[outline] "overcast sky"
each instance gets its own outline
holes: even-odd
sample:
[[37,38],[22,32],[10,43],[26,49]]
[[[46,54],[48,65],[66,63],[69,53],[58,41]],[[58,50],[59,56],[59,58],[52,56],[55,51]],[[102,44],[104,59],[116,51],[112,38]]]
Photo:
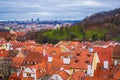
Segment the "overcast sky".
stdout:
[[38,18],[40,18],[40,20],[80,20],[97,12],[103,11],[107,11],[115,8],[119,8],[120,6],[120,0],[0,0],[0,20],[16,20],[14,19],[21,20],[25,20],[33,18],[33,19]]

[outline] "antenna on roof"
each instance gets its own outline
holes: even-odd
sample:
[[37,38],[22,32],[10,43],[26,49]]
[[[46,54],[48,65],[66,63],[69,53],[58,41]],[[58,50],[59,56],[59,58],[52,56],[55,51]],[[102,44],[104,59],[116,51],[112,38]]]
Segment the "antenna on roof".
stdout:
[[89,47],[91,48],[88,48],[89,52],[92,53],[93,52],[93,48]]
[[52,62],[53,59],[50,55],[48,58],[48,62]]
[[66,64],[70,64],[71,60],[68,56],[67,58],[63,58],[63,63]]

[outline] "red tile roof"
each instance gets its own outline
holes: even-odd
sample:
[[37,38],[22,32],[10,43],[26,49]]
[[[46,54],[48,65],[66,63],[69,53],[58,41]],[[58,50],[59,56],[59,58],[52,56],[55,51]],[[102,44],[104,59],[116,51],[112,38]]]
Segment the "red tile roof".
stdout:
[[51,63],[47,63],[48,68],[47,69],[48,72],[47,73],[51,74],[51,75],[60,71],[60,69],[63,65],[63,61],[59,59],[54,59],[54,57]]
[[43,62],[32,66],[29,66],[29,68],[35,68],[36,70],[36,78],[39,78],[46,75],[47,73],[46,69],[47,67],[46,63],[47,64],[46,62]]
[[22,80],[23,76],[23,74],[22,70],[18,76],[16,71],[15,73],[14,73],[10,75],[8,80]]
[[91,77],[87,76],[86,75],[85,80],[115,80],[113,79],[107,78],[95,77]]
[[29,66],[37,64],[35,63],[40,63],[46,61],[44,55],[43,57],[42,53],[36,52],[31,52],[29,53],[28,53],[23,62],[23,66]]
[[[75,68],[79,69],[83,69],[86,70],[88,66],[88,64],[92,64],[94,53],[88,53],[90,52],[86,49],[82,50],[76,50],[74,53],[73,59],[72,60],[70,64],[70,68],[72,68],[77,69]],[[78,54],[79,54],[79,55],[78,56]]]
[[17,68],[21,68],[20,67],[22,64],[25,58],[23,57],[14,57],[12,60],[11,68],[12,67]]
[[66,72],[63,70],[61,72],[60,70],[57,74],[61,76],[63,80],[67,80],[68,79],[70,75]]
[[18,76],[17,73],[17,72],[10,75],[8,80],[35,80],[31,77],[24,78],[23,76],[23,74],[22,70]]
[[116,73],[114,77],[114,79],[120,80],[120,71],[116,72]]
[[112,60],[113,48],[111,47],[104,48],[100,46],[101,47],[97,46],[95,46],[93,47],[94,51],[94,52],[98,52],[98,56],[100,60],[100,61],[103,65],[104,61],[108,61],[108,64],[111,65],[113,63]]
[[78,71],[76,72],[71,76],[70,80],[82,80],[83,77],[83,80],[85,76],[85,72]]

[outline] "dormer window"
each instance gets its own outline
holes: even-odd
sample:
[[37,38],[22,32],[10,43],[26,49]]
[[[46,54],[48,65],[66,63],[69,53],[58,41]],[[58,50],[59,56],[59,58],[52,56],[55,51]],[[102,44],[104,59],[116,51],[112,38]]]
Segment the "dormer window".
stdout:
[[27,61],[27,64],[29,64],[29,61]]
[[37,62],[34,63],[37,64]]
[[24,70],[23,66],[22,69],[23,70]]
[[24,64],[27,64],[27,61],[24,61]]
[[79,60],[75,60],[76,63],[80,61]]
[[43,73],[42,69],[41,71],[40,69],[40,73]]
[[75,73],[75,69],[74,68],[73,73]]
[[53,51],[52,54],[55,55],[56,53],[56,51]]
[[84,61],[88,64],[91,62],[88,60]]
[[26,76],[31,77],[31,74],[29,73],[26,74],[28,75]]
[[32,62],[34,66],[35,63],[36,62]]
[[92,55],[88,54],[87,53],[87,57],[90,57]]
[[62,55],[61,59],[63,60],[64,58]]
[[32,62],[33,65],[37,64],[37,62]]
[[76,47],[72,46],[72,50],[76,49],[74,48]]
[[80,56],[80,53],[77,53],[76,56]]
[[46,72],[45,68],[44,70],[43,68],[43,72]]

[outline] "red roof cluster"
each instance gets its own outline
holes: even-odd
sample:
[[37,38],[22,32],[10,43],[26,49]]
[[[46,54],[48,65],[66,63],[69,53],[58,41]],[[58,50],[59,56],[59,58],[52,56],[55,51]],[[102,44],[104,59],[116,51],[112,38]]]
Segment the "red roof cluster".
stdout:
[[[115,60],[119,60],[118,56],[117,59],[113,57],[114,53],[114,47],[119,44],[114,42],[102,42],[94,43],[94,44],[90,42],[81,42],[81,43],[77,41],[62,41],[55,45],[51,44],[40,44],[34,43],[36,42],[32,40],[30,41],[21,42],[15,41],[11,41],[9,42],[13,48],[13,50],[17,50],[18,51],[17,55],[12,57],[12,62],[11,67],[18,69],[17,68],[22,71],[18,71],[21,74],[25,74],[29,73],[29,70],[28,71],[28,72],[23,72],[28,69],[33,70],[32,71],[34,72],[35,69],[37,71],[35,71],[34,75],[36,75],[36,78],[39,79],[45,77],[46,75],[50,77],[49,78],[50,80],[54,79],[54,75],[55,75],[65,80],[69,79],[70,80],[77,80],[81,79],[90,80],[108,80],[119,79],[120,70],[119,69],[120,67],[117,61],[117,66],[115,65],[114,67],[114,64]],[[97,67],[96,69],[92,69],[90,68],[93,75],[88,75],[87,73],[88,69],[88,65],[91,65],[93,68],[93,64],[95,59],[97,60],[95,56],[98,56],[98,58],[100,61],[100,63],[96,65]],[[18,80],[20,79],[33,80],[33,78],[29,77],[21,76],[17,76],[17,72],[13,74],[12,73],[9,80],[10,80],[18,78]],[[25,55],[21,57],[18,55],[23,55],[18,52],[24,53],[22,54]],[[108,65],[103,63],[106,61],[108,62]],[[108,66],[108,68],[107,69],[103,66]],[[8,56],[7,57],[9,56],[4,53],[5,56],[2,57]],[[61,49],[64,48],[64,51]],[[21,68],[25,68],[23,69],[21,70]],[[32,72],[31,74],[33,74]],[[71,72],[73,73],[70,73]],[[30,74],[29,75],[30,77]]]

